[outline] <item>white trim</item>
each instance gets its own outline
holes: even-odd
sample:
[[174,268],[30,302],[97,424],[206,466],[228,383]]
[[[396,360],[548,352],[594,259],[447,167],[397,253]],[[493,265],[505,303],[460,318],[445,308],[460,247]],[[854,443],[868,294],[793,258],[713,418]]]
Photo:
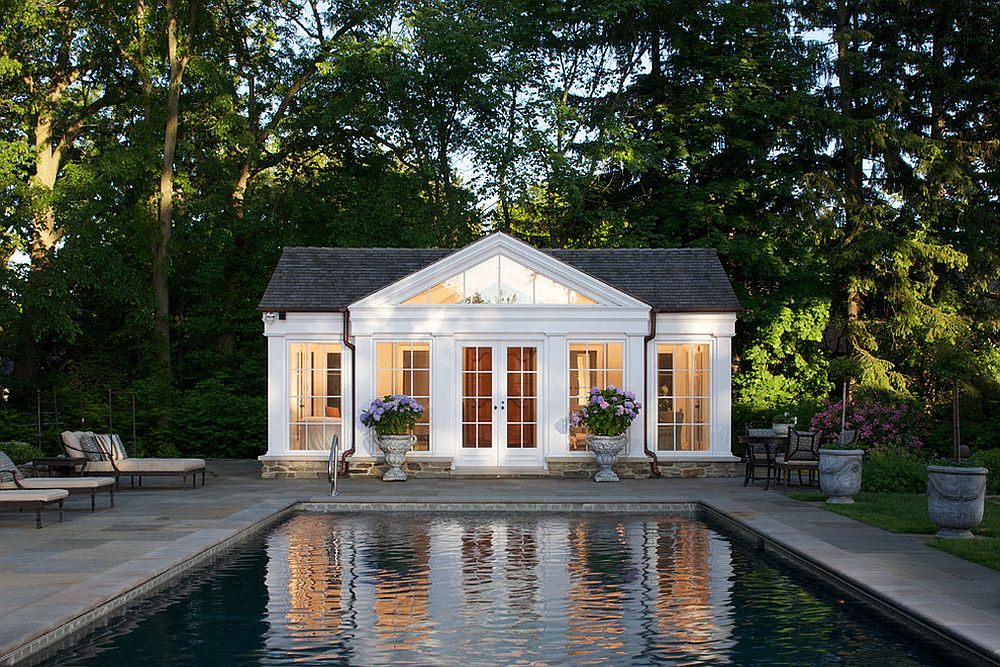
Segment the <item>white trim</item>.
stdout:
[[[648,305],[573,267],[513,237],[497,232],[457,251],[438,261],[399,280],[352,304],[351,309],[389,307],[409,310],[427,308],[418,304],[401,305],[401,302],[498,254],[529,267],[602,305],[650,309]],[[585,305],[535,305],[522,307],[537,310],[561,308],[591,312],[594,306]],[[478,310],[488,306],[456,304],[433,307],[450,311]],[[508,310],[512,306],[501,307]]]

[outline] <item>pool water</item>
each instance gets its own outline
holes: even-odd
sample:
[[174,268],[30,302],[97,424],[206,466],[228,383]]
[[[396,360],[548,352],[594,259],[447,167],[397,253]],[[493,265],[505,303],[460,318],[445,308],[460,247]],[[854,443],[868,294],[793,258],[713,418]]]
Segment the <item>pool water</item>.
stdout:
[[49,663],[61,665],[463,665],[785,665],[956,665],[962,662],[855,604],[825,592],[816,582],[787,569],[694,519],[662,516],[555,514],[458,514],[374,513],[350,515],[298,514],[206,569],[149,601],[111,629],[94,634]]

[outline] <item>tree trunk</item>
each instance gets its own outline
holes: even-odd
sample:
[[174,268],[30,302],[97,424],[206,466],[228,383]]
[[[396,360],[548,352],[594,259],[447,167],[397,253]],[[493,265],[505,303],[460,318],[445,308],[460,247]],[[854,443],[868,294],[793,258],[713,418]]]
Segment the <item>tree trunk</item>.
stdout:
[[187,53],[180,54],[175,0],[164,0],[167,14],[167,32],[168,62],[170,78],[169,83],[163,145],[163,160],[160,177],[157,219],[157,233],[153,250],[152,271],[155,306],[155,321],[154,328],[157,339],[157,356],[164,374],[169,378],[171,369],[169,274],[169,246],[172,233],[174,182],[174,164],[179,122],[179,108],[183,76],[189,57]]

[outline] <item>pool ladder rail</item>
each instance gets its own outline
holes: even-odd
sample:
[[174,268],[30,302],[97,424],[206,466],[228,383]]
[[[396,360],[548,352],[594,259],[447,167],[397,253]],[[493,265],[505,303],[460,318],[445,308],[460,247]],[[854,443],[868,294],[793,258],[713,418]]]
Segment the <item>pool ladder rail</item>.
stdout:
[[328,479],[331,485],[330,496],[334,497],[338,495],[338,473],[339,465],[337,465],[337,455],[339,452],[339,438],[336,434],[332,436],[331,443],[330,454],[328,464]]

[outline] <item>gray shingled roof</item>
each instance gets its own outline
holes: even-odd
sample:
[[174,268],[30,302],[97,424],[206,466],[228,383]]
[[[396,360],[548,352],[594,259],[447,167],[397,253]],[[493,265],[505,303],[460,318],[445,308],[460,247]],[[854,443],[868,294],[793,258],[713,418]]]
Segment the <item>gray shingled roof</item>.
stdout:
[[[258,307],[259,311],[284,312],[330,312],[337,311],[453,253],[453,249],[286,247]],[[736,312],[741,307],[715,250],[694,248],[690,249],[597,249],[575,250],[564,249],[542,250],[557,259],[661,311]]]

